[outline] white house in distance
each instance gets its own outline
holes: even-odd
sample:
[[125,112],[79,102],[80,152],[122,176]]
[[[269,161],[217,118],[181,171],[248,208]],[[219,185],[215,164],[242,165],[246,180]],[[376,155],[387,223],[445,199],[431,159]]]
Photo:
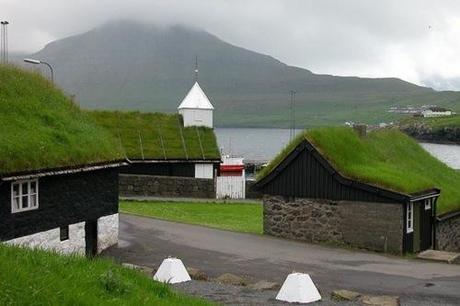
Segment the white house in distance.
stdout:
[[181,103],[178,108],[178,112],[183,116],[184,127],[193,126],[203,126],[213,128],[213,112],[214,108],[210,101],[198,83],[197,81],[193,86],[187,94]]
[[[197,81],[196,81],[185,97],[182,101],[178,108],[178,112],[182,115],[184,127],[197,126],[202,126],[210,128],[213,128],[213,112],[214,108],[209,99],[204,92]],[[212,163],[195,163],[195,178],[214,178],[214,167]]]
[[440,107],[431,107],[422,111],[421,114],[424,117],[439,117],[450,116],[454,114],[451,110]]

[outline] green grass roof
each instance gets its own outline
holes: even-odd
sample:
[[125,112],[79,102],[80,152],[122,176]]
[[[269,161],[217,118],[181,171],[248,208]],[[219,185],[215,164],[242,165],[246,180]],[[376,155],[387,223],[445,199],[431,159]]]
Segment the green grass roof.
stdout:
[[102,126],[108,129],[118,140],[125,151],[128,158],[133,160],[148,159],[220,159],[220,155],[215,135],[213,129],[202,127],[190,127],[184,128],[182,122],[182,117],[177,114],[151,113],[107,111],[93,111],[88,113]]
[[10,173],[61,167],[74,166],[110,161],[120,159],[122,155],[118,148],[116,140],[111,134],[99,127],[83,112],[64,95],[62,91],[57,88],[37,73],[28,72],[12,66],[0,65],[0,120],[1,124],[0,139],[0,175]]
[[460,209],[460,173],[442,163],[427,152],[414,140],[396,129],[386,129],[370,132],[366,137],[360,137],[350,128],[338,127],[336,128],[328,128],[312,129],[301,134],[282,151],[258,176],[258,181],[268,174],[301,142],[306,139],[315,146],[328,161],[344,176],[360,181],[403,193],[413,193],[436,187],[442,189],[438,207],[438,213],[445,213],[453,210]]

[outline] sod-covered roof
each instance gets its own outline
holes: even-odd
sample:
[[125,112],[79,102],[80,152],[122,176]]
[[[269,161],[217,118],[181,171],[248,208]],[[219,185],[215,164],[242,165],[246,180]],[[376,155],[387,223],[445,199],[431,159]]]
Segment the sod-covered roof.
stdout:
[[215,135],[213,129],[204,127],[183,127],[182,116],[175,114],[130,112],[106,111],[94,111],[89,113],[94,120],[107,129],[116,137],[130,160],[162,160],[179,159],[183,160],[192,159],[220,159],[220,155]]
[[114,137],[95,123],[57,88],[39,74],[25,71],[9,65],[0,65],[0,176],[11,173],[34,171],[51,168],[72,167],[118,160],[123,157]]
[[301,134],[293,141],[258,174],[259,181],[270,173],[299,144],[306,139],[325,157],[336,170],[344,176],[360,182],[370,184],[391,190],[407,194],[414,193],[432,188],[441,188],[441,194],[438,204],[438,213],[445,213],[453,210],[460,209],[460,173],[442,163],[427,152],[414,140],[396,129],[384,129],[371,132],[366,136],[360,137],[351,128],[340,127],[322,128],[309,130]]

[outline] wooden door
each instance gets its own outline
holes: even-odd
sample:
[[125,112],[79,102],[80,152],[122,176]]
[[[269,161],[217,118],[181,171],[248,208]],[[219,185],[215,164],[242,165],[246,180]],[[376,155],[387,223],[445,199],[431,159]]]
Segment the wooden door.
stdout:
[[433,207],[431,199],[426,199],[420,203],[420,230],[421,238],[420,247],[421,251],[432,248],[432,244],[433,220],[432,213]]

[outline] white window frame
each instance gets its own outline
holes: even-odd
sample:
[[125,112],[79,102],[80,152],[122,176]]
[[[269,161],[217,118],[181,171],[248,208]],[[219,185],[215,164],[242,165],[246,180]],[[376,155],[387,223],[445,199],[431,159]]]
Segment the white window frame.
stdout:
[[414,220],[414,204],[415,203],[411,202],[407,204],[406,219],[406,233],[412,233],[414,230],[413,226]]
[[[38,209],[39,205],[39,183],[38,179],[32,179],[30,180],[24,180],[16,181],[11,183],[11,212],[16,213],[33,210]],[[27,207],[23,207],[23,201],[24,197],[27,197]],[[36,190],[35,188],[35,193],[31,192],[31,184],[35,184]],[[14,190],[17,185],[18,189],[18,193],[19,194],[15,195]],[[25,192],[23,189],[23,184],[27,184],[27,189]],[[19,204],[19,208],[15,205],[16,199]],[[35,201],[33,203],[32,200],[35,194]]]
[[429,198],[424,201],[424,206],[425,210],[430,210],[432,206],[433,198]]

